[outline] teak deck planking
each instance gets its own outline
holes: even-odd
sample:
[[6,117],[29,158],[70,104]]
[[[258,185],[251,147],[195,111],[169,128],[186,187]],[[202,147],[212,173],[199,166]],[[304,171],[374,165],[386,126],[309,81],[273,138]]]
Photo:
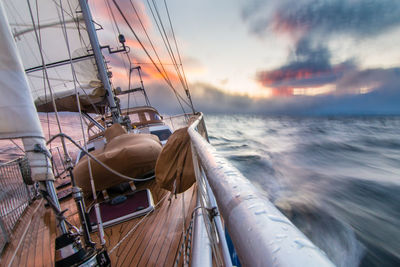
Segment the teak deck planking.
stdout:
[[[185,227],[188,228],[196,203],[197,191],[194,185],[185,193],[171,196],[170,192],[160,189],[154,180],[139,185],[137,189],[149,188],[152,194],[155,205],[161,201],[154,211],[145,218],[143,216],[105,228],[106,245],[113,266],[174,266],[177,257],[183,240],[183,219],[185,219]],[[2,266],[33,266],[37,267],[48,266],[54,266],[55,240],[57,235],[55,214],[50,209],[44,206],[45,201],[36,200],[27,210],[21,218],[12,237],[12,242],[8,244],[2,254],[0,264]],[[75,202],[71,197],[61,202],[62,210],[68,209],[65,215],[72,224],[79,227],[79,217],[76,211]],[[123,239],[135,226],[137,228],[110,254],[111,249]],[[100,243],[96,233],[92,234],[94,242]],[[183,263],[183,254],[179,262],[180,267]],[[183,214],[182,204],[184,200],[185,209]],[[22,237],[20,248],[16,248]],[[27,228],[26,235],[22,235]]]

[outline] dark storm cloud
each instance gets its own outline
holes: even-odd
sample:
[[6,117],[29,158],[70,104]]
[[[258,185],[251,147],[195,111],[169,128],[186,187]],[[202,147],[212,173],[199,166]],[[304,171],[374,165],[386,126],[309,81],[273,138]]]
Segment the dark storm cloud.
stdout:
[[[295,48],[284,65],[276,69],[259,71],[256,74],[256,79],[267,87],[274,88],[277,93],[282,92],[282,95],[289,95],[292,87],[316,87],[331,83],[337,83],[337,90],[341,93],[360,92],[360,87],[356,89],[356,81],[350,77],[364,76],[362,87],[371,87],[371,84],[377,88],[381,88],[380,84],[385,84],[385,78],[389,72],[381,69],[381,75],[377,75],[380,70],[369,70],[365,71],[359,70],[352,60],[332,65],[331,60],[331,54],[326,45],[330,38],[334,38],[338,34],[344,34],[357,38],[376,36],[400,25],[400,1],[378,0],[303,0],[293,1],[287,0],[266,2],[255,0],[247,4],[242,10],[242,17],[249,25],[252,32],[262,36],[267,34],[268,30],[273,30],[280,33],[287,33],[295,37]],[[352,81],[350,85],[343,85]]]
[[280,69],[285,70],[306,70],[310,72],[325,72],[331,70],[330,59],[331,56],[329,51],[321,45],[312,46],[311,41],[307,38],[303,38],[298,42],[295,50],[293,55],[291,55],[291,61]]
[[369,36],[379,34],[395,26],[400,24],[400,2],[391,0],[361,0],[357,1],[341,0],[316,0],[303,4],[291,5],[287,4],[283,6],[277,11],[278,15],[276,23],[278,24],[283,23],[287,24],[290,28],[299,29],[305,27],[312,30],[319,30],[325,34],[330,34],[338,32],[343,32],[353,34],[360,36]]
[[[300,30],[318,34],[331,35],[337,33],[348,33],[360,37],[365,37],[380,34],[396,26],[400,25],[400,1],[386,0],[301,0],[297,1],[282,1],[279,3],[269,1],[265,2],[257,1],[252,1],[245,6],[242,10],[242,16],[244,20],[249,22],[251,31],[257,34],[262,35],[271,27],[278,31],[296,31]],[[271,7],[274,11],[268,11]]]
[[330,62],[331,56],[329,50],[319,44],[312,46],[310,40],[307,38],[302,38],[297,44],[296,49],[292,55],[290,55],[288,62],[283,66],[274,70],[259,71],[256,75],[256,79],[265,86],[270,87],[280,88],[284,89],[288,87],[305,87],[320,86],[334,82],[340,78],[344,72],[354,68],[354,64],[350,61],[332,66]]

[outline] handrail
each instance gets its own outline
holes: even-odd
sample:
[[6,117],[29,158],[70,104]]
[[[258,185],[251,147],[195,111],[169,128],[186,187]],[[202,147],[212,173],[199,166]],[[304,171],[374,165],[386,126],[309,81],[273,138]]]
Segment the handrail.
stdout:
[[198,158],[217,201],[219,208],[242,265],[247,266],[334,266],[332,262],[327,258],[324,252],[317,247],[286,218],[271,202],[260,196],[255,187],[235,168],[224,158],[197,132],[196,128],[203,119],[203,115],[201,114],[197,119],[188,129],[194,151]]

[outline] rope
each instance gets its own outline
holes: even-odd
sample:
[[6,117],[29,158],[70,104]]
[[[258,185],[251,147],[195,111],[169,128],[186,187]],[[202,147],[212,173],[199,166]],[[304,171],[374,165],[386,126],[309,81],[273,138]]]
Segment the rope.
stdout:
[[[185,239],[183,243],[182,243],[184,251],[185,249],[186,251],[185,245],[186,247],[186,236],[185,232],[186,228],[185,221],[185,202],[184,198],[185,194],[183,191],[182,196],[182,219],[183,217],[182,222],[182,233],[185,234]],[[184,254],[184,263],[186,260],[186,254]]]
[[168,194],[165,194],[163,198],[155,205],[153,210],[152,210],[148,213],[132,228],[117,244],[110,250],[109,255],[111,255],[126,239],[133,231],[137,229],[140,224],[153,212],[160,203],[168,197]]
[[[191,215],[191,220],[189,225],[186,231],[184,231],[184,240],[178,253],[178,255],[175,261],[174,267],[175,266],[177,266],[181,257],[183,253],[181,252],[185,251],[185,255],[186,259],[183,264],[189,265],[190,254],[191,250],[191,246],[192,232],[193,228],[194,216],[195,212],[199,209],[203,209],[203,211],[207,213],[208,213],[208,210],[200,206],[198,206],[194,208]],[[187,240],[187,244],[186,249],[184,249],[184,245]]]
[[[181,256],[184,255],[183,265],[189,265],[189,260],[190,256],[191,244],[190,246],[191,241],[193,224],[194,218],[192,213],[192,217],[190,223],[188,227],[183,233],[183,241],[179,250],[178,255],[175,261],[174,267],[177,267],[179,263]],[[189,245],[185,248],[186,241],[188,244]]]

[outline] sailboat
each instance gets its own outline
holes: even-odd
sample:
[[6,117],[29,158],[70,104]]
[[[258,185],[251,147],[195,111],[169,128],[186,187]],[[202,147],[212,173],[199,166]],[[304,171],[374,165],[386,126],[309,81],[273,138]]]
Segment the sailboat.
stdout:
[[[0,78],[2,97],[0,101],[0,139],[22,139],[28,165],[16,160],[2,165],[1,180],[16,183],[25,191],[16,195],[9,192],[2,195],[0,233],[3,241],[1,264],[7,266],[230,266],[241,264],[245,266],[333,266],[325,254],[308,240],[274,205],[258,194],[254,186],[209,144],[203,114],[196,111],[178,116],[163,118],[156,109],[148,105],[121,110],[114,96],[122,93],[112,88],[108,71],[88,4],[86,0],[35,1],[10,1],[0,1]],[[61,131],[45,141],[36,110],[56,113],[62,110],[75,111],[90,121],[88,129],[91,134],[81,145]],[[55,155],[50,153],[46,146],[56,139],[60,139],[63,148],[64,174],[70,178],[72,197],[61,201],[57,195],[54,162]],[[75,163],[69,155],[67,146],[76,146],[81,151]],[[123,36],[118,36],[122,46],[110,51],[126,51]],[[41,196],[35,200],[29,196],[31,191],[39,191]],[[17,213],[11,224],[6,214]],[[117,1],[111,3],[125,16]],[[99,118],[92,118],[91,112],[102,114]],[[182,122],[168,125],[167,120]],[[139,161],[151,154],[150,160]],[[23,202],[27,195],[31,203]],[[136,115],[139,121],[130,121]],[[131,150],[136,144],[141,148]],[[55,38],[56,32],[62,33]]]

